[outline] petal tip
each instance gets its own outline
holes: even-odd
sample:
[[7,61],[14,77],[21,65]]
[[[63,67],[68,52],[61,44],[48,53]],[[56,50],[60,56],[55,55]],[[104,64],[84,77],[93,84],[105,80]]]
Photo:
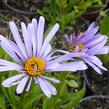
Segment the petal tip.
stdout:
[[10,21],[9,24],[10,25],[15,25],[15,22],[14,21]]
[[38,19],[34,18],[33,17],[32,22],[37,22],[37,20]]
[[44,23],[45,19],[43,16],[40,16],[39,20],[40,18],[40,21],[43,21]]
[[54,25],[58,28],[59,28],[59,24],[57,23]]

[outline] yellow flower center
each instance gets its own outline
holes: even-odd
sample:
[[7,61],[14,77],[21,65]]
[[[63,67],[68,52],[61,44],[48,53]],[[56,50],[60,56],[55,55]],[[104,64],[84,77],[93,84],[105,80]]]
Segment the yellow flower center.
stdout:
[[76,46],[71,47],[73,46],[71,46],[69,47],[69,51],[73,51],[80,52],[84,49],[84,44],[82,43],[81,43]]
[[82,43],[78,44],[78,47],[81,49],[85,48],[84,47],[84,45],[85,44]]
[[84,32],[80,32],[80,35],[84,34]]
[[[69,51],[71,51],[82,52],[84,48],[84,44],[82,43],[77,44],[79,45],[74,46],[75,42],[72,42],[69,46],[68,44]],[[80,35],[84,34],[84,32],[80,32]]]
[[28,75],[33,76],[39,76],[44,73],[45,63],[46,62],[42,59],[37,57],[31,57],[33,58],[29,58],[27,62],[25,64],[24,69]]

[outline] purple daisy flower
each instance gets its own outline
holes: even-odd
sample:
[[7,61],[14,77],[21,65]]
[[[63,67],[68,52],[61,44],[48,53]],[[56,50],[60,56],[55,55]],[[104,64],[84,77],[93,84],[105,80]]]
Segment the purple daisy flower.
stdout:
[[[29,91],[32,80],[34,80],[36,84],[38,84],[42,90],[44,94],[48,97],[49,97],[52,95],[56,95],[57,92],[55,88],[49,81],[51,81],[55,83],[60,83],[60,81],[54,78],[52,78],[44,76],[45,72],[48,72],[69,71],[84,70],[88,67],[81,61],[65,63],[60,63],[69,59],[73,56],[68,54],[61,56],[55,56],[53,55],[55,51],[51,52],[52,48],[50,44],[50,42],[57,31],[60,25],[56,24],[54,26],[48,34],[44,40],[44,36],[43,38],[44,31],[44,27],[45,21],[44,17],[40,17],[39,22],[37,22],[37,20],[33,18],[31,24],[30,22],[26,28],[26,26],[23,22],[21,23],[22,33],[22,39],[21,37],[16,26],[14,22],[10,22],[9,25],[11,31],[14,39],[14,41],[12,41],[8,39],[1,35],[0,34],[1,46],[16,62],[17,63],[15,63],[1,59],[0,60],[0,72],[5,71],[15,70],[21,72],[17,75],[13,76],[8,79],[3,81],[2,84],[5,87],[10,87],[14,85],[18,84],[16,90],[17,94],[18,94],[22,93],[26,85],[26,91]],[[79,56],[81,54],[75,53],[73,55],[75,57]]]
[[109,51],[109,47],[104,45],[106,44],[108,38],[107,37],[106,35],[102,35],[98,33],[99,27],[94,25],[96,24],[94,23],[92,23],[87,30],[88,31],[83,32],[85,33],[80,33],[79,35],[75,36],[75,34],[70,35],[72,36],[67,36],[66,34],[66,39],[68,43],[68,47],[69,51],[73,53],[76,52],[84,53],[85,54],[80,57],[82,59],[89,65],[97,72],[100,74],[102,73],[101,70],[101,69],[106,71],[108,70],[104,67],[103,66],[101,60],[95,55],[107,54]]

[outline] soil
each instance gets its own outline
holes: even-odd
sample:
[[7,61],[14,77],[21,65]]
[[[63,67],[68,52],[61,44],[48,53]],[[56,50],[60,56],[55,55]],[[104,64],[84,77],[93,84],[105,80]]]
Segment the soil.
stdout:
[[85,79],[87,79],[88,83],[86,87],[86,93],[84,98],[82,98],[84,99],[80,101],[80,105],[79,103],[75,108],[76,109],[109,109],[109,72],[104,72],[102,73],[104,74],[100,75],[95,72],[94,71],[93,69],[89,68],[87,71],[85,77],[86,75]]

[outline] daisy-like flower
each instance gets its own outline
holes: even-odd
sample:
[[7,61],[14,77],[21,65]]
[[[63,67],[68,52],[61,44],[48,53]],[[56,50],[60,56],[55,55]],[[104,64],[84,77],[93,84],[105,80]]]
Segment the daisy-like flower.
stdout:
[[[52,53],[52,48],[50,44],[50,42],[53,37],[57,31],[60,25],[56,24],[54,26],[48,34],[44,40],[43,33],[44,35],[44,29],[45,19],[41,16],[39,20],[39,22],[37,22],[37,20],[33,18],[31,24],[30,22],[26,28],[26,26],[23,22],[21,23],[22,33],[22,39],[21,37],[16,26],[14,22],[10,22],[9,25],[11,31],[14,39],[14,41],[12,41],[8,39],[1,35],[0,34],[1,46],[16,62],[16,63],[11,62],[6,60],[0,59],[0,71],[6,71],[15,70],[20,72],[19,74],[11,77],[6,80],[3,81],[2,84],[5,87],[10,87],[14,85],[18,84],[16,90],[17,94],[21,94],[26,86],[26,91],[29,91],[32,80],[34,80],[36,84],[38,84],[42,90],[45,95],[49,97],[52,95],[56,95],[57,92],[54,86],[53,87],[49,81],[51,81],[55,83],[59,83],[60,81],[54,78],[52,78],[44,76],[45,72],[52,72],[65,71],[69,71],[84,70],[88,67],[81,61],[65,63],[65,61],[70,59],[73,56],[69,54],[68,54],[61,56],[58,57],[53,55],[54,54],[54,50]],[[75,53],[72,55],[75,57],[77,57],[81,54]]]
[[97,72],[100,74],[102,73],[101,70],[101,69],[106,71],[108,70],[104,67],[103,66],[101,60],[95,55],[107,54],[109,51],[109,47],[107,46],[105,46],[105,45],[107,41],[107,37],[106,35],[102,35],[98,33],[99,27],[94,25],[96,24],[94,23],[92,23],[87,30],[88,31],[83,32],[85,33],[80,33],[79,35],[75,36],[75,33],[70,36],[67,36],[66,34],[66,38],[68,45],[68,49],[70,53],[78,52],[83,53],[85,54],[80,57],[82,59],[89,65]]

